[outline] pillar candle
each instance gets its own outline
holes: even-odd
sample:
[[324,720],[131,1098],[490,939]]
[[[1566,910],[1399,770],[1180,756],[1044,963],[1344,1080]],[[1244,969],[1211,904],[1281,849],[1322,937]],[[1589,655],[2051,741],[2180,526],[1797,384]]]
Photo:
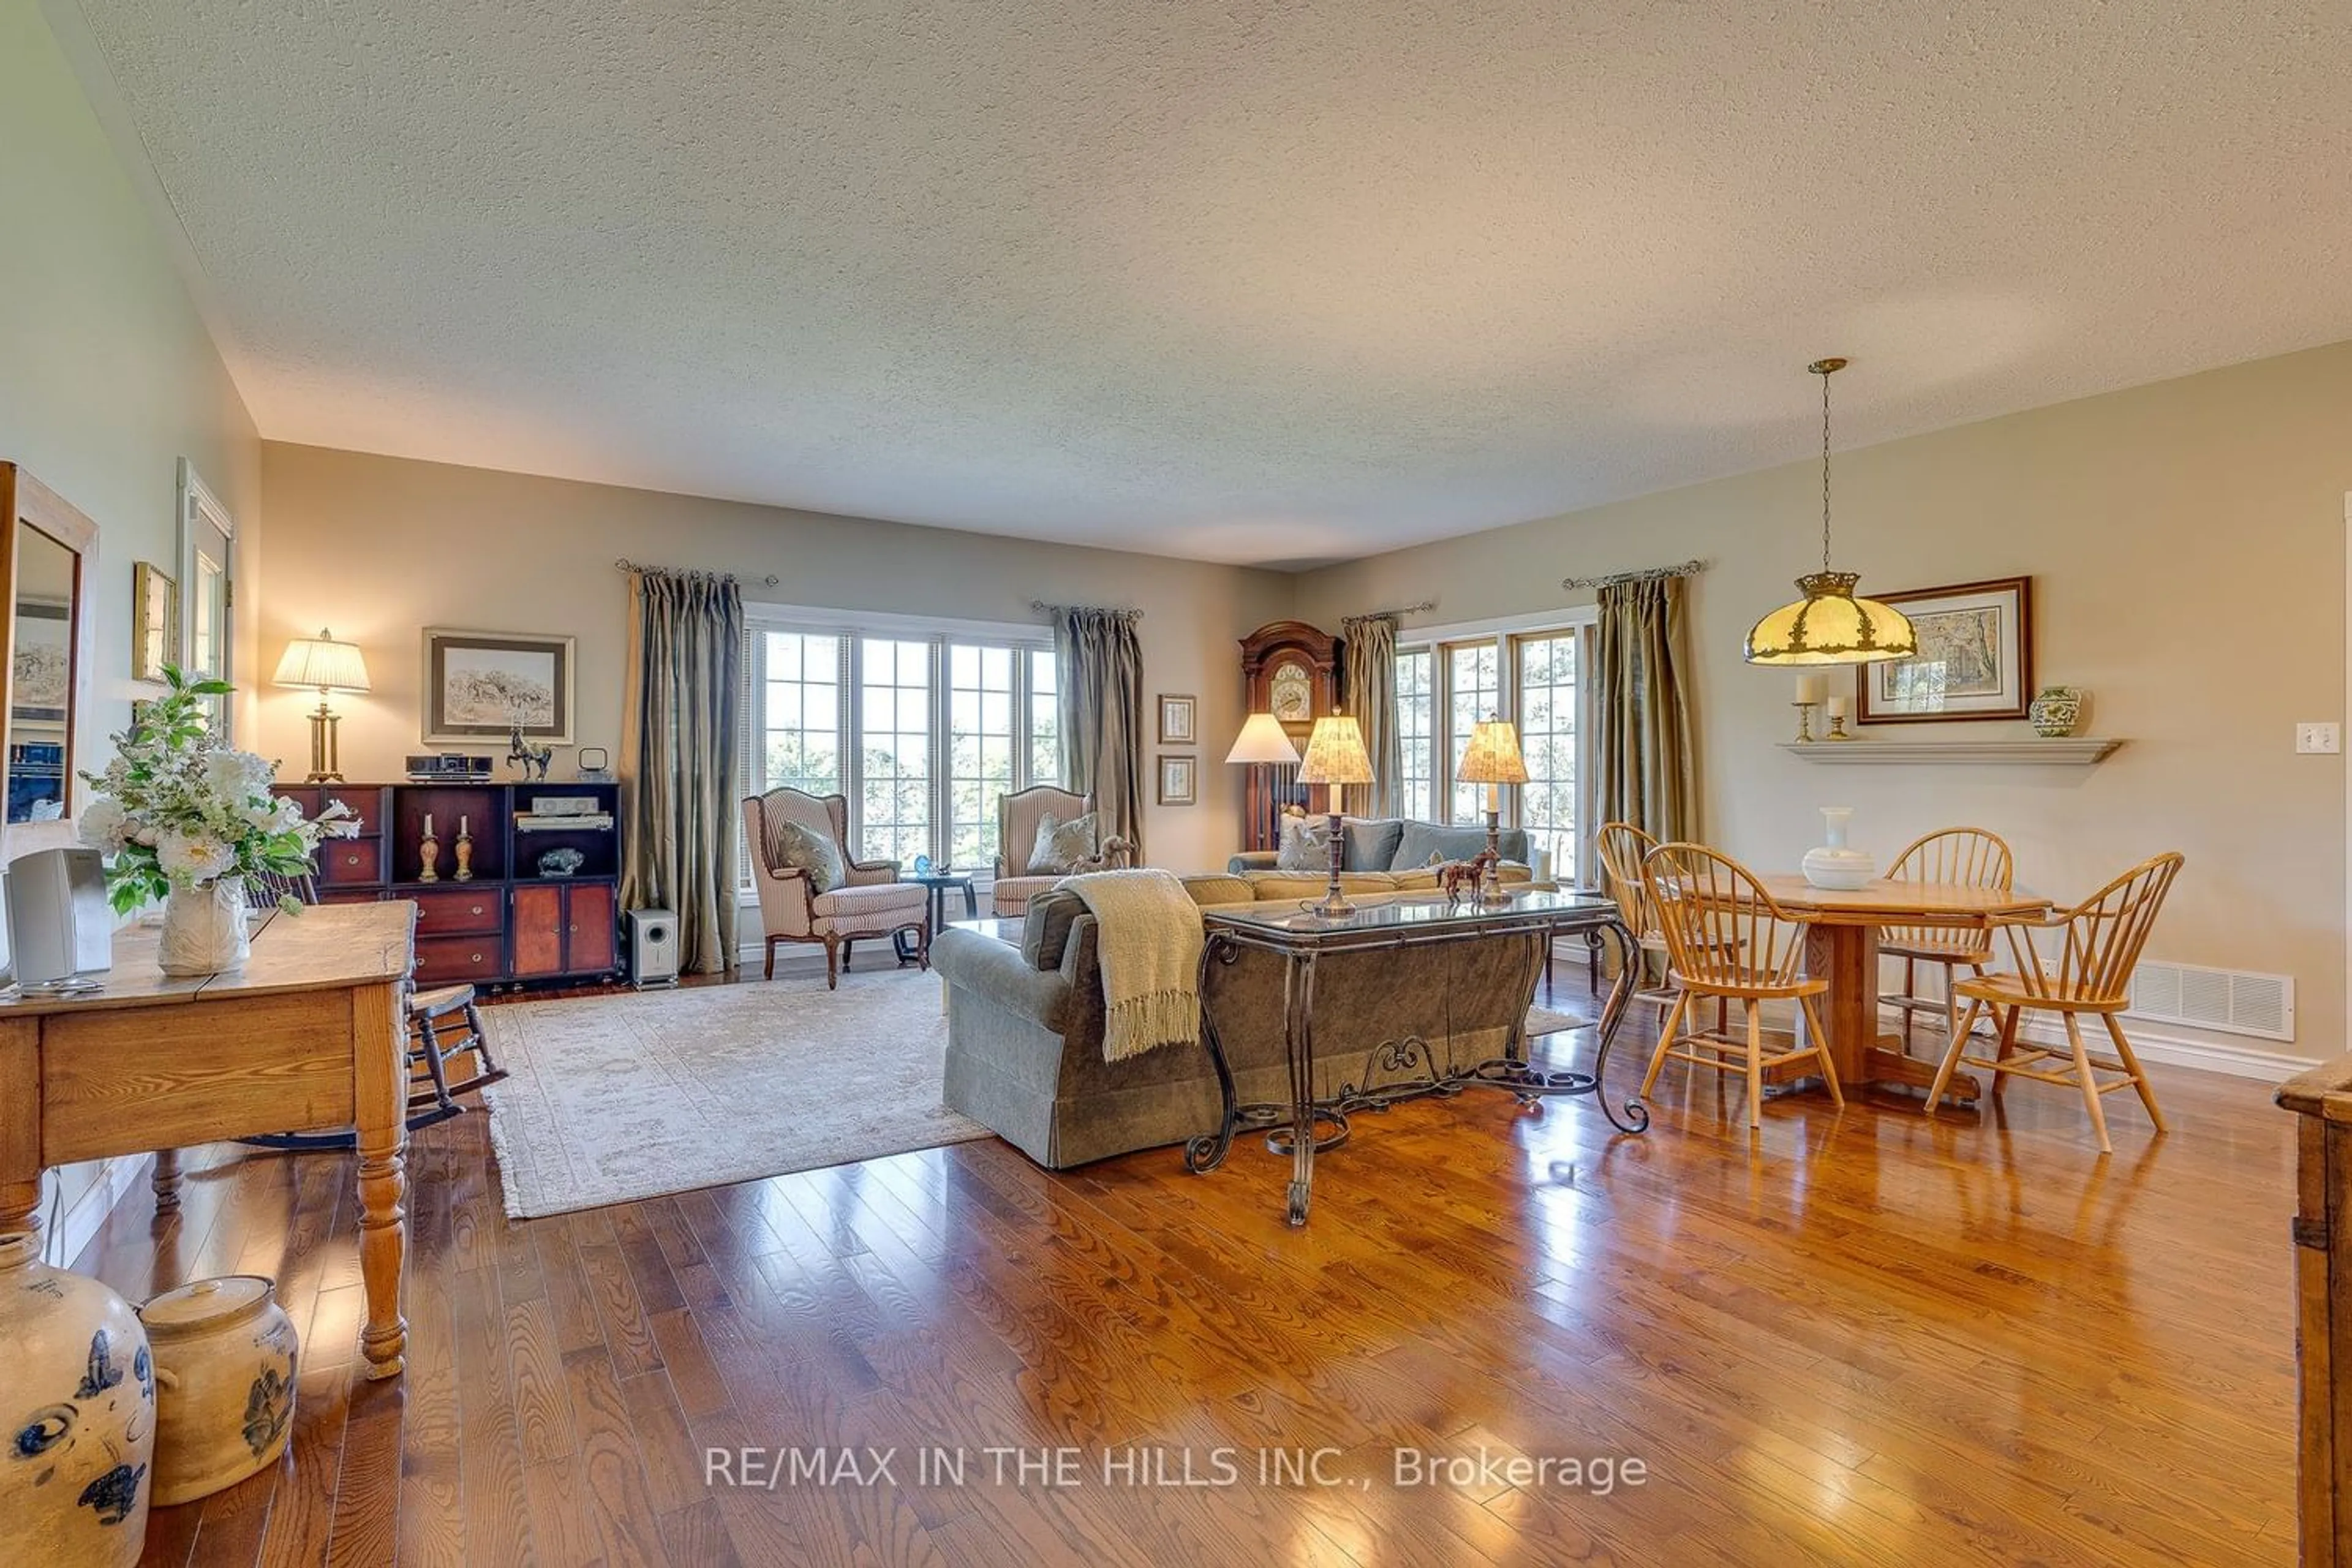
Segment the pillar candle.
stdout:
[[1806,673],[1798,675],[1796,702],[1805,704],[1819,704],[1822,700],[1824,692],[1823,678],[1818,674]]
[[424,818],[423,825],[422,837],[428,838],[434,837],[433,817],[428,812]]
[[467,816],[461,814],[459,837],[469,837],[467,822],[468,820]]
[[1834,696],[1827,699],[1827,711],[1830,717],[1839,719],[1845,717],[1848,710],[1848,699],[1843,696]]

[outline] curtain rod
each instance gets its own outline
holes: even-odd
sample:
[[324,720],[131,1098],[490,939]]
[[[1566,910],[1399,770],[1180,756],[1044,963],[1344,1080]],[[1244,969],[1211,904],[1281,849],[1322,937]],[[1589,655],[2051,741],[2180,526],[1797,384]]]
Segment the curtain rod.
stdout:
[[1433,612],[1438,607],[1434,600],[1425,600],[1417,603],[1388,609],[1377,610],[1343,617],[1342,624],[1384,617],[1400,618],[1406,616]]
[[1709,564],[1706,561],[1695,558],[1666,566],[1586,577],[1572,576],[1561,580],[1563,589],[1594,589],[1639,581],[1693,575],[1705,571]]
[[1139,608],[1122,608],[1104,606],[1066,605],[1039,601],[1031,601],[1030,607],[1033,613],[1052,616],[1074,609],[1095,610],[1100,613],[1140,619],[1144,612]]
[[[634,563],[625,557],[616,559],[614,563],[616,568],[626,572],[640,573],[661,572],[688,575],[708,575],[731,579],[737,575],[732,573],[699,573],[690,570],[657,567]],[[780,577],[772,574],[759,579],[768,586],[778,586],[781,581]]]

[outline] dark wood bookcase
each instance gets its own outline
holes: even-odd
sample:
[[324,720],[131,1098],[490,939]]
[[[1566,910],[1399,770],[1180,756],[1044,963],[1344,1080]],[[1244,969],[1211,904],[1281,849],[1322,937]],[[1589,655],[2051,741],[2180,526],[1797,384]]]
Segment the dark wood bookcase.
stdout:
[[[340,799],[361,822],[357,837],[325,841],[319,855],[320,896],[324,903],[409,900],[419,906],[416,978],[420,984],[572,982],[617,977],[620,966],[617,886],[620,866],[617,785],[610,784],[405,784],[281,785],[275,790],[312,816]],[[525,829],[520,819],[535,816],[541,798],[593,798],[612,826]],[[439,843],[437,881],[422,881],[424,823],[430,815]],[[583,861],[570,876],[541,869],[541,858],[559,847],[577,850]],[[461,826],[470,834],[472,878],[457,881],[455,845]]]

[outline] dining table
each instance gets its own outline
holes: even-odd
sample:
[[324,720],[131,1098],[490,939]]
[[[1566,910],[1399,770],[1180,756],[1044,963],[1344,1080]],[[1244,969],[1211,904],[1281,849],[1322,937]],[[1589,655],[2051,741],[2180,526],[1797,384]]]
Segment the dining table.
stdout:
[[[1816,888],[1799,873],[1765,874],[1759,880],[1789,915],[1807,924],[1805,973],[1830,983],[1820,1005],[1822,1029],[1843,1088],[1850,1090],[1875,1086],[1925,1090],[1932,1086],[1938,1061],[1906,1054],[1900,1035],[1880,1029],[1879,931],[1884,927],[1986,931],[2001,923],[2041,919],[2052,909],[2051,900],[2030,892],[1968,885],[1876,879],[1855,889]],[[1981,1087],[1970,1074],[1956,1073],[1946,1091],[1948,1098],[1972,1102]]]

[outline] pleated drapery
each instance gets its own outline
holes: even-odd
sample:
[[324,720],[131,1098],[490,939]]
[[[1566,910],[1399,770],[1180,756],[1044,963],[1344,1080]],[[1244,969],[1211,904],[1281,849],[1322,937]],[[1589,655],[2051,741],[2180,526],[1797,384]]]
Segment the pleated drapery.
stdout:
[[628,829],[621,893],[624,909],[656,908],[671,910],[677,921],[681,969],[690,973],[720,973],[736,968],[739,731],[744,624],[740,589],[732,576],[641,570],[631,572],[631,605],[622,751],[625,810]]
[[1662,842],[1698,839],[1702,826],[1693,746],[1688,676],[1691,670],[1685,579],[1678,576],[1649,576],[1600,586],[1594,697],[1598,711],[1596,820],[1631,822]]
[[1378,613],[1342,620],[1343,677],[1346,686],[1345,710],[1357,719],[1375,779],[1370,784],[1346,786],[1343,793],[1347,809],[1364,817],[1387,817],[1398,815],[1397,795],[1402,766],[1397,710],[1396,657],[1398,617],[1394,613]]
[[1136,611],[1079,606],[1057,606],[1053,609],[1066,788],[1095,796],[1100,837],[1122,837],[1135,847],[1135,864],[1143,864],[1144,752],[1146,737],[1142,665]]

